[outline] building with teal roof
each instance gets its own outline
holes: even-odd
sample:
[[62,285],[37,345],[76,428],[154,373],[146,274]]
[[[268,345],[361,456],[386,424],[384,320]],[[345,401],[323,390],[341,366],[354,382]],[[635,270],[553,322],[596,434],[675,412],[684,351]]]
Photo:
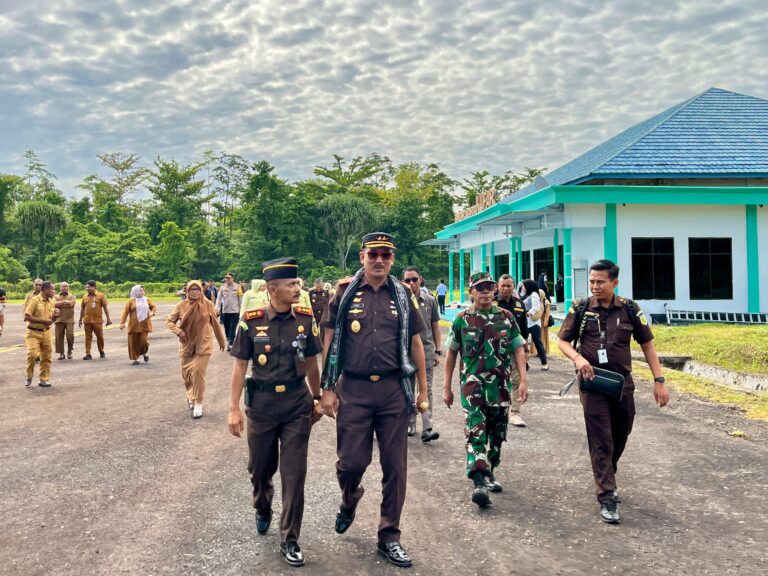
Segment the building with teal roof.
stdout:
[[666,303],[671,309],[722,312],[768,313],[768,100],[712,88],[626,130],[536,180],[531,185],[440,230],[428,243],[449,250],[449,280],[464,298],[466,260],[471,270],[486,269],[496,277],[508,272],[517,280],[536,277],[546,269],[550,282],[562,273],[566,308],[573,299],[588,295],[588,264],[603,257],[616,261],[621,267],[619,292],[638,301],[645,311],[663,315]]

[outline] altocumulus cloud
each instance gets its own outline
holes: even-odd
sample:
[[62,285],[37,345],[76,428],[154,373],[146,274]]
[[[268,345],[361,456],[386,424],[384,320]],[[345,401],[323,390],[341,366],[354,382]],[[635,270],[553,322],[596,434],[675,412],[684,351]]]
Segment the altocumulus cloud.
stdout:
[[525,166],[554,167],[622,129],[713,85],[767,98],[768,15],[762,1],[553,0],[546,2],[511,0],[480,2],[453,0],[395,1],[171,1],[97,0],[92,1],[0,0],[0,171],[20,173],[24,149],[35,149],[71,193],[77,180],[98,169],[97,153],[120,150],[139,153],[149,162],[156,153],[185,162],[200,158],[204,149],[239,153],[252,160],[269,159],[283,177],[295,180],[310,176],[313,166],[327,163],[335,152],[347,157],[378,151],[398,161],[439,162],[450,175],[461,178],[480,168],[496,173]]

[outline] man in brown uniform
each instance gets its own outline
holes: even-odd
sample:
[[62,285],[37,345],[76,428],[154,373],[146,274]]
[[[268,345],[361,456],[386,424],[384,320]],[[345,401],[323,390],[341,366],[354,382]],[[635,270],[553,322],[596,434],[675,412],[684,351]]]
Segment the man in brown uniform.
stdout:
[[81,305],[81,311],[78,326],[82,327],[85,322],[85,355],[82,360],[92,360],[91,349],[94,333],[97,339],[97,345],[101,358],[105,358],[103,329],[102,326],[103,321],[102,312],[106,317],[106,325],[108,326],[112,324],[108,308],[108,302],[104,294],[96,290],[96,282],[90,279],[86,284],[86,293],[83,297]]
[[39,295],[41,291],[43,280],[39,278],[35,278],[33,285],[33,290],[28,292],[25,296],[24,306],[23,307],[23,311],[26,310],[26,307],[31,299]]
[[[424,349],[420,335],[426,327],[406,288],[389,273],[393,264],[395,246],[391,235],[384,233],[372,233],[364,236],[359,258],[363,267],[346,283],[340,282],[338,291],[325,311],[322,322],[325,332],[322,408],[326,416],[337,417],[337,475],[342,493],[342,500],[335,527],[337,533],[344,533],[353,522],[357,506],[364,492],[360,482],[372,458],[373,434],[377,438],[383,475],[383,492],[377,551],[390,562],[401,567],[410,567],[413,563],[400,543],[399,521],[406,494],[407,468],[407,430],[409,414],[418,408],[421,413],[429,408],[427,390]],[[410,379],[417,372],[419,394],[415,404]]]
[[232,370],[230,408],[228,424],[231,433],[239,438],[244,426],[239,404],[248,363],[252,361],[252,375],[246,382],[246,411],[248,419],[249,470],[253,487],[253,500],[258,534],[264,534],[268,531],[272,517],[273,478],[279,463],[282,489],[282,509],[280,521],[281,552],[290,566],[304,565],[304,557],[298,543],[303,515],[305,482],[312,412],[319,411],[320,388],[319,383],[320,375],[316,355],[320,353],[319,332],[310,309],[291,305],[299,302],[298,266],[294,258],[283,258],[261,264],[270,299],[268,306],[246,312],[240,322],[230,354],[237,359]]
[[[589,448],[598,501],[601,506],[601,518],[605,523],[620,524],[615,476],[618,463],[631,431],[635,414],[634,397],[634,383],[631,376],[630,338],[634,338],[640,345],[654,377],[654,399],[661,408],[668,403],[669,397],[656,351],[652,342],[653,336],[647,320],[637,304],[614,293],[618,284],[619,266],[608,260],[599,260],[590,267],[589,281],[592,297],[571,307],[560,330],[558,345],[567,358],[573,361],[580,378],[592,380],[594,376],[593,365],[622,374],[625,379],[624,395],[620,401],[595,392],[580,390],[580,397],[584,414]],[[572,343],[578,340],[580,347],[578,353]]]
[[[315,320],[318,325],[321,323],[322,317],[330,299],[330,294],[324,288],[322,279],[317,278],[315,281],[313,288],[309,290],[309,294],[311,305]],[[321,342],[324,335],[324,330],[321,330]]]
[[40,378],[39,387],[50,387],[49,379],[52,359],[51,338],[50,329],[58,313],[54,304],[54,288],[51,282],[42,282],[41,291],[38,295],[30,299],[25,308],[24,314],[27,325],[25,340],[27,351],[27,369],[25,386],[31,385],[37,358],[40,357]]
[[64,340],[66,335],[67,347],[67,357],[72,360],[74,341],[74,311],[76,304],[76,298],[73,294],[69,292],[69,286],[67,282],[62,282],[60,286],[60,290],[59,294],[55,296],[55,306],[59,311],[59,315],[55,322],[55,350],[59,355],[58,359],[61,360],[65,358],[64,347]]

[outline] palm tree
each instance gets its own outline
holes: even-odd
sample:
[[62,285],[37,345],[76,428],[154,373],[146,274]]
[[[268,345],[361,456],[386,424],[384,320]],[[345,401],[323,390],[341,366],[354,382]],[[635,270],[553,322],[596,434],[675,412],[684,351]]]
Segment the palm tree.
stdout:
[[43,277],[46,252],[46,241],[67,225],[67,214],[62,207],[38,200],[33,200],[20,203],[17,208],[17,215],[20,224],[30,237],[37,240],[37,253],[36,273],[37,277]]

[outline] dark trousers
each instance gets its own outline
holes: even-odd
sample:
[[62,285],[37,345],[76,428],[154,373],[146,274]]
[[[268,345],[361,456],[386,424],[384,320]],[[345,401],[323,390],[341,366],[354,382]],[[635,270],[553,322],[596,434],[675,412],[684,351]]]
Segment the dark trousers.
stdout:
[[407,469],[407,437],[408,411],[398,377],[387,377],[377,382],[351,378],[345,373],[337,391],[339,402],[339,411],[337,417],[337,475],[342,494],[342,504],[348,511],[356,508],[362,495],[360,484],[363,476],[372,459],[373,437],[375,433],[378,444],[382,474],[382,497],[378,542],[395,542],[400,540],[399,522],[406,495]]
[[633,425],[635,410],[633,394],[634,386],[631,377],[627,376],[625,392],[621,403],[597,393],[580,391],[580,397],[583,408],[592,468],[596,486],[597,500],[602,503],[613,499],[613,493],[617,488],[615,476],[618,462],[624,450]]
[[282,492],[282,510],[280,520],[280,542],[299,541],[304,505],[304,489],[307,467],[307,456],[311,425],[310,418],[313,403],[311,395],[306,387],[288,393],[254,393],[250,406],[246,410],[248,420],[249,470],[253,487],[253,506],[260,515],[271,515],[271,504],[274,491],[272,480],[279,463]]
[[239,320],[239,315],[236,313],[222,313],[220,317],[223,325],[226,337],[229,344],[232,344],[234,340],[238,322]]
[[542,341],[541,328],[539,325],[534,325],[529,328],[529,333],[536,349],[536,351],[542,365],[547,365],[547,360],[546,349]]
[[438,295],[437,297],[437,301],[439,306],[439,310],[441,314],[445,314],[445,306],[446,296],[444,295]]

